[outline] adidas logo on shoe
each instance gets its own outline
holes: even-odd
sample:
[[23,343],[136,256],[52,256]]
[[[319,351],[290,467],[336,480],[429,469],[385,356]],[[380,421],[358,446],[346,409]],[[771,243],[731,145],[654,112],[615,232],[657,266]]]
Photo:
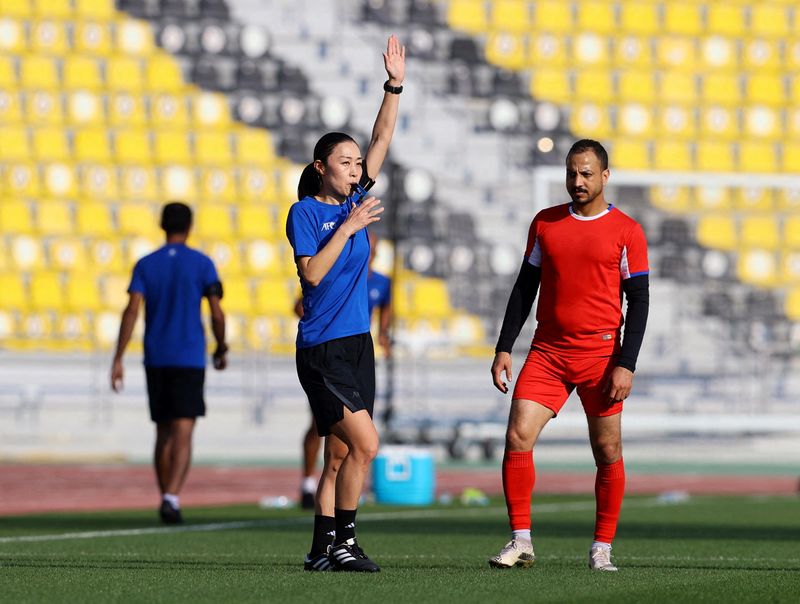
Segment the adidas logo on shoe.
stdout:
[[354,538],[352,538],[342,543],[333,546],[329,554],[334,571],[347,572],[379,572],[380,568],[377,564],[370,560],[359,546]]

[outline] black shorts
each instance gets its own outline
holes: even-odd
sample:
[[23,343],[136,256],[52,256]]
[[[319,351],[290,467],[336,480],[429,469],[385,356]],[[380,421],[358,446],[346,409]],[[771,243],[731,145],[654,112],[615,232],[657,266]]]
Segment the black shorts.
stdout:
[[204,388],[205,368],[173,367],[153,367],[145,366],[151,420],[158,423],[180,418],[193,418],[205,415]]
[[372,418],[375,395],[375,366],[372,336],[368,333],[336,339],[311,347],[298,349],[296,355],[296,363],[299,380],[307,395],[320,437],[329,435],[331,426],[343,419],[345,406],[352,412],[366,410]]

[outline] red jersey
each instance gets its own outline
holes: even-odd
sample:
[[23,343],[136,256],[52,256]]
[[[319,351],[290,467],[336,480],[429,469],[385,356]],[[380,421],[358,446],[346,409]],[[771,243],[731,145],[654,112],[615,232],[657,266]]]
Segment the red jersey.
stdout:
[[621,328],[623,324],[622,307],[622,281],[631,277],[648,274],[647,244],[641,225],[612,205],[605,211],[589,218],[574,214],[569,203],[541,210],[530,225],[525,260],[541,269],[540,291],[536,315],[537,325],[532,345],[547,352],[562,353],[578,356],[605,356],[619,353]]

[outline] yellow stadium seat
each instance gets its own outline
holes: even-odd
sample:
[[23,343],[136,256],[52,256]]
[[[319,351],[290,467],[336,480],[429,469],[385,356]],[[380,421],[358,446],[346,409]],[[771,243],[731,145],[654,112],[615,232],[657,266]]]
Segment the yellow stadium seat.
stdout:
[[115,29],[115,36],[114,43],[116,52],[122,55],[133,56],[145,56],[152,53],[155,46],[153,32],[150,26],[144,21],[128,19],[120,22]]
[[700,244],[710,248],[728,251],[732,251],[737,248],[738,242],[736,226],[731,216],[720,214],[715,215],[706,215],[699,218],[697,229],[697,239]]
[[673,139],[688,140],[696,138],[697,130],[697,126],[695,122],[695,112],[692,108],[677,104],[660,106],[656,118],[656,129],[660,139],[666,138]]
[[43,166],[43,174],[44,188],[47,195],[53,198],[74,198],[77,194],[78,190],[77,185],[77,174],[74,163],[52,163]]
[[800,69],[800,39],[794,40],[790,39],[784,41],[785,47],[785,70],[790,73],[797,73]]
[[230,110],[227,99],[224,94],[205,92],[187,97],[190,102],[192,118],[195,126],[198,130],[206,128],[229,128],[232,122]]
[[110,164],[98,163],[96,164],[83,165],[79,171],[80,187],[82,194],[92,199],[104,199],[117,198],[119,195],[119,191],[116,168]]
[[493,31],[521,33],[530,30],[531,22],[530,3],[526,0],[496,0],[490,4],[490,26]]
[[58,238],[50,241],[48,248],[49,267],[65,271],[87,270],[88,266],[88,258],[86,249],[83,239],[69,238]]
[[30,284],[31,308],[35,310],[54,310],[61,309],[64,302],[64,298],[61,274],[49,271],[37,272],[32,273]]
[[660,23],[657,4],[643,1],[633,1],[620,4],[620,28],[621,32],[648,35],[652,35],[658,32],[660,28]]
[[773,286],[778,282],[779,276],[779,270],[776,253],[762,249],[747,249],[740,251],[738,256],[737,271],[739,278],[745,283],[768,287]]
[[104,107],[103,102],[100,96],[93,92],[82,90],[76,90],[66,94],[66,109],[68,121],[72,124],[77,125],[100,125],[104,120]]
[[698,170],[713,171],[734,171],[734,147],[731,143],[723,142],[701,140],[696,147],[696,166]]
[[156,54],[147,61],[146,70],[146,80],[148,89],[155,92],[166,92],[179,93],[186,87],[180,67],[176,60],[171,57]]
[[689,104],[697,103],[698,98],[695,77],[693,74],[674,71],[667,71],[661,73],[659,78],[658,97],[661,101]]
[[722,139],[727,140],[738,140],[740,136],[738,122],[735,108],[730,107],[712,106],[708,106],[701,109],[700,122],[701,140],[718,140]]
[[106,61],[106,86],[109,90],[114,91],[140,92],[143,88],[144,82],[144,77],[141,60],[135,57],[112,55]]
[[[225,278],[233,276],[239,276],[243,274],[242,254],[240,248],[235,242],[229,241],[211,241],[201,247],[213,261],[224,284]],[[201,208],[200,213],[205,211]]]
[[23,53],[26,49],[26,41],[24,21],[10,18],[3,14],[4,18],[0,22],[0,51],[6,53],[18,55]]
[[111,158],[111,150],[107,130],[103,128],[83,128],[75,131],[74,136],[75,159],[80,162],[108,162]]
[[659,65],[664,68],[673,68],[688,72],[693,71],[697,63],[697,52],[696,41],[692,38],[681,36],[670,35],[658,37],[656,44],[656,55]]
[[704,28],[702,15],[704,7],[700,3],[694,2],[690,2],[670,1],[663,4],[664,14],[664,28],[667,33],[674,34],[680,34],[690,36],[696,36],[702,33]]
[[772,250],[776,250],[780,246],[781,240],[780,232],[777,224],[774,218],[769,216],[746,216],[742,219],[741,228],[740,245],[743,247],[748,247]]
[[608,39],[593,32],[583,32],[574,36],[572,42],[572,55],[574,64],[579,67],[586,66],[606,66],[610,61],[610,48]]
[[75,24],[73,37],[75,50],[79,53],[103,56],[109,55],[112,51],[112,36],[110,26],[106,23],[100,23],[93,21],[80,21]]
[[738,67],[739,58],[736,40],[719,36],[711,36],[702,39],[700,43],[700,68],[709,71],[713,70],[726,71],[735,71]]
[[785,211],[792,213],[800,210],[800,188],[780,188],[776,190],[776,206],[778,210]]
[[232,167],[202,167],[198,169],[201,195],[204,200],[208,201],[228,203],[238,201],[238,194],[235,171]]
[[540,0],[535,3],[534,10],[534,21],[536,29],[552,32],[572,32],[574,28],[574,22],[571,4],[558,0]]
[[194,168],[181,165],[168,165],[160,170],[160,183],[162,192],[167,198],[176,199],[194,199],[197,195],[197,186]]
[[155,126],[164,127],[184,127],[189,124],[188,113],[186,106],[186,98],[182,95],[178,95],[167,93],[152,95],[150,106],[151,120]]
[[154,131],[155,145],[155,158],[158,163],[176,163],[187,164],[192,162],[192,154],[188,135],[185,131],[179,130]]
[[256,287],[256,312],[271,316],[276,316],[289,317],[293,316],[294,300],[289,286],[286,280],[282,279],[264,279],[258,281]]
[[35,0],[33,2],[35,13],[41,17],[52,18],[67,18],[72,16],[72,7],[70,2],[66,2],[63,0]]
[[542,68],[533,71],[530,84],[531,94],[536,100],[547,100],[555,102],[568,102],[572,97],[568,71],[562,69]]
[[56,21],[46,20],[38,20],[31,23],[29,34],[29,42],[32,52],[39,54],[62,56],[68,51],[68,35],[64,23]]
[[0,0],[0,7],[2,10],[2,14],[17,17],[27,17],[35,15],[35,5],[34,0]]
[[0,159],[5,160],[28,160],[31,155],[31,147],[29,141],[29,133],[26,128],[18,126],[6,126],[0,128]]
[[763,103],[769,105],[780,105],[784,103],[786,99],[786,93],[784,87],[782,78],[777,74],[759,74],[748,75],[746,82],[746,93],[747,101],[753,103]]
[[573,106],[570,116],[570,130],[579,137],[592,138],[606,138],[612,133],[611,122],[608,109],[604,106],[600,106],[593,103],[585,103]]
[[[796,76],[791,78],[789,85],[790,85],[790,102],[793,107],[800,103],[800,77]],[[794,116],[798,116],[797,112],[795,112]]]
[[223,285],[224,291],[224,306],[226,313],[249,315],[252,313],[254,305],[253,294],[250,282],[246,278],[240,277],[233,277],[226,280]]
[[750,5],[750,29],[749,33],[754,36],[761,36],[769,38],[784,38],[790,33],[791,13],[788,7],[776,3],[764,2],[753,2]]
[[745,71],[753,73],[780,72],[783,66],[781,55],[781,41],[774,40],[758,39],[743,40],[742,44],[742,60]]
[[133,202],[120,203],[117,209],[117,223],[119,232],[124,235],[147,237],[151,236],[156,237],[158,230],[158,221],[151,205],[150,204]]
[[732,197],[729,189],[725,187],[709,185],[711,186],[703,186],[695,188],[695,203],[698,209],[702,211],[729,211],[732,207]]
[[226,206],[216,205],[206,205],[196,213],[194,225],[193,229],[198,237],[210,239],[228,239],[232,238],[234,231],[232,218],[230,209]]
[[425,317],[427,319],[442,319],[449,318],[452,313],[446,282],[442,280],[427,278],[420,278],[415,282],[412,292],[412,304],[415,314]]
[[784,245],[791,250],[800,250],[800,216],[796,215],[792,215],[784,218],[783,225],[783,235],[782,240]]
[[739,37],[743,35],[745,31],[745,6],[736,3],[710,2],[706,4],[707,16],[707,29],[710,34],[734,37]]
[[663,140],[655,141],[653,148],[654,154],[654,167],[658,170],[683,170],[688,171],[692,169],[693,165],[692,153],[690,144],[686,142]]
[[85,201],[77,204],[76,211],[76,224],[78,233],[85,236],[98,237],[111,237],[114,233],[114,228],[110,206],[106,203],[89,201]]
[[612,141],[613,156],[615,164],[626,169],[649,169],[652,165],[648,142],[626,138],[619,138]]
[[782,158],[781,165],[783,173],[800,173],[800,144],[793,142],[785,142],[782,146]]
[[522,36],[503,32],[498,32],[489,34],[486,44],[486,57],[488,62],[506,69],[513,70],[518,70],[524,67],[526,61],[525,44]]
[[263,203],[277,203],[279,194],[278,191],[278,184],[275,175],[275,170],[269,170],[256,166],[248,166],[238,169],[238,175],[239,191],[244,201]]
[[152,160],[152,153],[149,132],[145,130],[133,129],[128,129],[124,130],[119,130],[114,133],[114,144],[115,156],[120,162],[127,163],[142,163],[149,164]]
[[63,123],[64,115],[60,95],[45,91],[36,91],[27,95],[26,112],[27,122],[32,125],[54,125]]
[[34,154],[39,160],[52,161],[67,160],[70,156],[70,149],[67,134],[62,128],[54,128],[45,127],[33,129],[32,134]]
[[777,157],[777,150],[774,144],[766,142],[744,141],[739,144],[739,170],[747,172],[774,172],[778,171],[779,165]]
[[238,129],[234,134],[234,138],[236,150],[236,162],[240,164],[247,164],[262,165],[271,163],[274,160],[275,154],[273,143],[268,131],[261,129],[249,128],[247,129]]
[[39,201],[36,207],[36,227],[38,232],[43,235],[64,235],[71,234],[74,228],[71,205],[67,202],[47,201]]
[[650,188],[650,199],[654,206],[672,212],[685,212],[689,210],[692,202],[692,196],[690,190],[686,187],[662,185]]
[[249,272],[254,275],[270,275],[274,276],[282,274],[286,266],[281,257],[282,251],[279,245],[270,242],[263,239],[257,239],[248,242],[245,247],[245,257],[246,267]]
[[101,239],[91,240],[88,244],[89,255],[92,265],[98,273],[117,273],[132,268],[123,263],[123,256],[120,242],[115,238]]
[[22,120],[21,102],[20,95],[15,92],[0,91],[0,125],[18,125]]
[[[38,165],[28,161],[7,161],[3,174],[3,184],[7,194],[23,197],[32,198],[36,198],[41,192],[38,170]],[[4,152],[4,139],[5,131],[0,127],[0,158],[3,158]]]
[[232,152],[229,132],[225,131],[220,132],[199,130],[195,134],[195,146],[196,156],[198,163],[205,164],[227,165],[232,162]]
[[275,223],[275,219],[270,207],[263,204],[245,204],[237,206],[237,232],[238,238],[243,240],[258,239],[272,239],[276,233],[282,230]]
[[748,137],[767,139],[777,139],[783,132],[780,112],[777,108],[762,106],[749,106],[743,109],[743,119],[745,132]]
[[120,92],[109,95],[108,100],[108,115],[110,123],[116,127],[127,127],[134,128],[143,127],[147,122],[147,117],[144,99],[142,95],[128,93],[126,92]]
[[621,68],[626,68],[639,69],[646,71],[651,68],[653,61],[650,41],[646,37],[629,35],[612,38],[613,54],[615,64]]
[[566,49],[567,45],[564,35],[556,35],[546,32],[537,32],[529,35],[528,40],[528,51],[527,64],[535,70],[537,70],[545,66],[549,68],[564,66],[568,64],[568,58]]
[[14,234],[29,233],[33,232],[33,224],[31,208],[27,202],[17,200],[3,199],[0,202],[0,232],[7,234],[13,233]]
[[58,60],[50,56],[38,55],[24,55],[20,57],[20,81],[23,87],[27,89],[34,89],[51,90],[57,88],[60,83],[58,65]]
[[63,75],[64,87],[69,90],[85,90],[96,91],[104,88],[104,79],[101,74],[100,62],[91,56],[77,55],[71,55],[64,58],[63,69]]
[[101,20],[99,21],[111,20],[115,12],[113,0],[74,0],[74,8],[76,15],[80,17]]
[[15,62],[10,56],[4,56],[0,55],[0,85],[7,90],[14,90],[18,84],[18,80],[16,71]]
[[740,187],[734,190],[734,199],[736,208],[741,210],[767,212],[772,210],[774,205],[773,190],[769,188],[751,187]]
[[656,81],[655,74],[651,72],[639,70],[630,70],[626,69],[618,72],[618,93],[619,97],[622,102],[642,102],[650,104],[654,104],[656,97]]
[[104,275],[101,291],[101,303],[103,308],[114,310],[118,312],[122,310],[128,303],[129,297],[127,290],[131,280],[130,273],[126,274],[117,273]]
[[0,290],[3,294],[0,298],[0,308],[7,310],[21,310],[27,308],[29,299],[20,273],[15,272],[13,273],[0,273]]
[[157,198],[158,194],[157,189],[157,181],[154,168],[149,166],[137,165],[128,165],[120,167],[120,192],[123,199],[151,200]]
[[447,21],[451,28],[479,34],[485,32],[488,26],[485,4],[482,0],[452,0],[448,3],[447,10]]
[[582,31],[590,31],[608,35],[618,33],[614,8],[614,4],[603,0],[587,0],[576,4],[577,28]]
[[784,283],[795,285],[800,284],[800,252],[796,251],[785,251],[781,256],[781,273],[780,280]]

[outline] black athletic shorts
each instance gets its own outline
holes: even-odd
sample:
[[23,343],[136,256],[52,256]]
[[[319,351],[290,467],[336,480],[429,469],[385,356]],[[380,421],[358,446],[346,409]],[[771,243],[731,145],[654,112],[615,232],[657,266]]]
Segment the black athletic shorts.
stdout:
[[307,395],[320,437],[330,435],[330,427],[344,418],[344,405],[352,412],[366,410],[372,418],[375,395],[375,368],[373,342],[370,332],[358,335],[335,339],[312,347],[298,349],[296,355],[296,363],[299,380]]
[[204,388],[205,368],[173,367],[155,367],[145,366],[151,420],[158,423],[180,418],[193,418],[205,415]]

